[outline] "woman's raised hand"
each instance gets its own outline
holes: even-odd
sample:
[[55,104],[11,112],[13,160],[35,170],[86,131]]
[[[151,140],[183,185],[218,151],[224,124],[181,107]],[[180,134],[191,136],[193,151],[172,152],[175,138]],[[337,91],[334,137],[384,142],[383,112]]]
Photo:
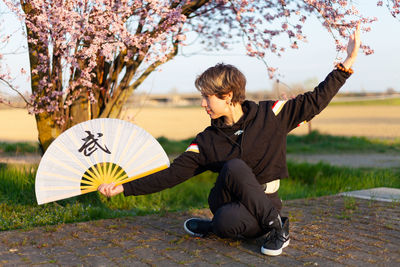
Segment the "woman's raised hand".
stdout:
[[345,68],[348,69],[352,66],[356,59],[361,42],[360,37],[360,23],[358,23],[356,29],[350,37],[349,40],[347,47],[347,57],[343,63],[342,63]]

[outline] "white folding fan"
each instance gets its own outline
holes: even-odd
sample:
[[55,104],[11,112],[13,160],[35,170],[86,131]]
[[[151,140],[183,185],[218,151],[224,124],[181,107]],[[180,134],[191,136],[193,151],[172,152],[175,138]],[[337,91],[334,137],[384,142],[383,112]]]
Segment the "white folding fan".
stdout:
[[169,167],[169,159],[160,144],[148,132],[136,125],[122,120],[104,118],[106,119],[94,119],[75,125],[56,138],[48,148],[42,158],[37,171],[35,183],[35,191],[38,204],[42,204],[96,191],[100,184],[114,182],[118,185],[137,179]]

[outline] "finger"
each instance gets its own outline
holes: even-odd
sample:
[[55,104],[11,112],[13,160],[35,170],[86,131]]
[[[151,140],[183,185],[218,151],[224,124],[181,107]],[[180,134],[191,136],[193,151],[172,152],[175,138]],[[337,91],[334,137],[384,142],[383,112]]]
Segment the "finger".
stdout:
[[115,183],[111,183],[110,186],[110,196],[115,196],[117,193],[117,188],[116,190],[117,185]]
[[107,184],[103,184],[101,190],[102,188],[101,192],[104,193],[102,194],[108,197],[109,191],[109,185]]
[[354,33],[355,37],[359,38],[360,34],[360,26],[361,28],[360,24],[361,26],[360,20],[357,24],[356,29]]
[[111,193],[111,191],[112,187],[109,183],[106,188],[107,196],[108,197],[110,197]]
[[114,196],[115,195],[114,190],[115,192],[115,183],[111,183],[110,185],[109,183],[109,197]]
[[104,194],[104,184],[100,184],[102,185],[99,185],[97,189],[100,193]]
[[110,185],[109,183],[108,192],[108,197],[109,197],[113,196],[114,186],[115,186],[112,182]]

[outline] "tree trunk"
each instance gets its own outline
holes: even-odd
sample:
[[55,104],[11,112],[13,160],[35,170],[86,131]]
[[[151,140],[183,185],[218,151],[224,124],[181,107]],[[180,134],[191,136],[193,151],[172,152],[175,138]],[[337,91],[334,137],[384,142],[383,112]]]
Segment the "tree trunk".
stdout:
[[58,125],[57,125],[55,121],[54,116],[50,115],[47,113],[41,113],[35,115],[38,132],[38,139],[42,154],[46,151],[48,147],[54,139],[62,133],[64,129],[63,129]]
[[64,130],[65,130],[79,123],[95,118],[93,115],[91,111],[91,105],[87,96],[87,92],[84,88],[79,96],[72,104],[69,108],[69,114],[70,119],[66,118],[66,126]]
[[61,125],[56,123],[59,113],[55,113],[50,115],[49,113],[40,113],[35,116],[37,125],[38,133],[38,137],[42,154],[46,151],[49,146],[62,132],[73,126],[77,124],[91,119],[92,118],[91,106],[96,104],[90,104],[88,99],[86,95],[86,90],[82,90],[82,92],[78,98],[73,103],[69,108],[66,115],[72,119],[66,119],[65,124]]

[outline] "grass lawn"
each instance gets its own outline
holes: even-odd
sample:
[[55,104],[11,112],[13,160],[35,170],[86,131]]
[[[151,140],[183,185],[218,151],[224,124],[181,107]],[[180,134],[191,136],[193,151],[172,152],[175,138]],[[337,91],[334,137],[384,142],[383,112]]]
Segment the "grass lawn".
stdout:
[[400,139],[394,140],[371,139],[364,137],[354,137],[336,136],[324,134],[321,134],[317,131],[312,131],[310,134],[298,136],[299,135],[289,135],[287,139],[287,153],[304,153],[319,154],[342,153],[400,153]]
[[0,142],[0,153],[8,155],[18,155],[23,154],[40,153],[40,151],[39,146],[37,142],[17,142],[13,143],[9,142]]
[[[216,179],[216,174],[207,172],[197,176],[173,188],[149,195],[125,198],[121,195],[108,199],[100,195],[96,192],[60,201],[37,206],[34,191],[34,181],[37,166],[27,165],[14,165],[0,164],[0,230],[6,230],[20,228],[29,228],[33,226],[75,222],[100,219],[140,215],[161,212],[185,210],[193,208],[207,208],[207,199],[208,193]],[[355,169],[336,167],[324,164],[298,164],[289,162],[288,166],[291,177],[281,181],[280,196],[284,200],[313,197],[334,194],[345,191],[363,189],[375,187],[389,187],[400,188],[399,170],[372,169]]]

